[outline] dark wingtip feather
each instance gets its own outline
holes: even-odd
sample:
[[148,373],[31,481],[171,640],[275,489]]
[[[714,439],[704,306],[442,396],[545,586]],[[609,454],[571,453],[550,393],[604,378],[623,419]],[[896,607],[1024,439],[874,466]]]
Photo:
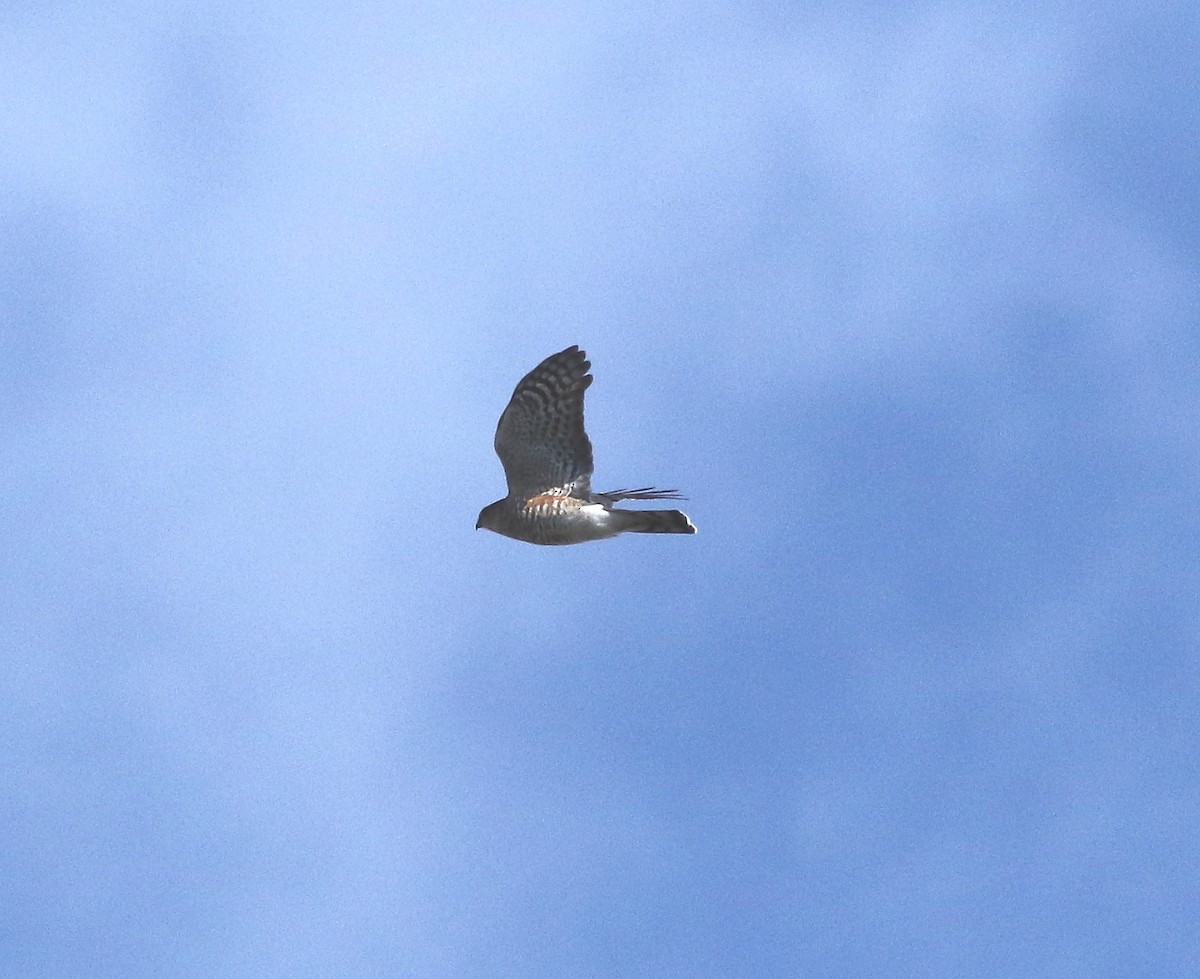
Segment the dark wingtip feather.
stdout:
[[644,487],[629,489],[621,489],[605,492],[600,495],[618,500],[683,500],[688,499],[674,489],[659,489],[652,487]]

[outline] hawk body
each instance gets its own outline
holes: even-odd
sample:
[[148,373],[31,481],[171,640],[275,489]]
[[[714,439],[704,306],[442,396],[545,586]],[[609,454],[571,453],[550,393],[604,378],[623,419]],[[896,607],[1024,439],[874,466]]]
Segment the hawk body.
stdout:
[[594,493],[591,489],[593,462],[592,446],[584,428],[583,396],[593,380],[585,354],[574,345],[544,360],[520,381],[500,418],[493,443],[506,473],[509,495],[481,510],[476,526],[534,544],[568,544],[611,537],[623,532],[695,534],[695,529],[686,515],[676,510],[639,511],[618,509],[613,505],[622,500],[681,500],[676,491],[645,488]]

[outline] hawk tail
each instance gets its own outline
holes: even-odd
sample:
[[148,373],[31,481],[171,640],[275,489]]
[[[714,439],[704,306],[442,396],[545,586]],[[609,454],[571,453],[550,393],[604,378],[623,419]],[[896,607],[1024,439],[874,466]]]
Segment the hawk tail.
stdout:
[[657,510],[637,511],[613,510],[613,514],[621,513],[621,532],[657,534],[695,534],[697,530],[685,513],[675,510]]

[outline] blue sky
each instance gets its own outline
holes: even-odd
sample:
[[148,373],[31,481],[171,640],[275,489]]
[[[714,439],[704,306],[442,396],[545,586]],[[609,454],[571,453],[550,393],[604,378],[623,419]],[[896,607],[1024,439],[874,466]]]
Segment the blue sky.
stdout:
[[[1200,970],[1198,471],[1200,196],[1193,4],[656,4],[449,5],[162,3],[10,3],[0,15],[0,421],[0,663],[3,669],[0,973],[27,976],[1167,976]],[[594,362],[587,408],[600,486],[678,485],[700,534],[538,549],[473,529],[477,510],[504,492],[491,434],[515,382],[544,356],[578,342]]]

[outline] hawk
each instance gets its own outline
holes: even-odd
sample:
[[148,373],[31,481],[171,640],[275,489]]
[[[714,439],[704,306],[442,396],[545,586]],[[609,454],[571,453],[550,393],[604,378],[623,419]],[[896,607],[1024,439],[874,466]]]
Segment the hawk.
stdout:
[[620,500],[682,500],[677,491],[646,488],[593,492],[589,481],[593,471],[592,446],[584,428],[583,397],[593,379],[585,353],[574,345],[545,359],[520,381],[498,423],[493,445],[507,475],[508,495],[481,510],[476,526],[519,540],[542,545],[564,545],[612,537],[624,532],[663,534],[695,534],[696,529],[685,514],[677,510],[626,510],[613,507]]

